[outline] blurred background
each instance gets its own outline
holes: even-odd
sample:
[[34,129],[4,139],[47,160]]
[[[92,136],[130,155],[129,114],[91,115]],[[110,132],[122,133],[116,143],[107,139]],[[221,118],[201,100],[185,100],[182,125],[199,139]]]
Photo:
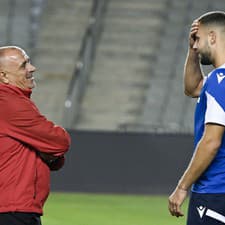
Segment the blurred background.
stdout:
[[195,101],[184,96],[182,83],[183,67],[188,45],[188,34],[190,26],[193,20],[203,13],[212,10],[222,10],[224,6],[223,0],[137,0],[67,0],[63,1],[57,0],[52,1],[46,0],[4,0],[0,1],[1,19],[0,32],[1,36],[0,45],[18,45],[26,49],[37,68],[36,77],[38,85],[33,95],[34,100],[42,112],[51,120],[70,129],[81,130],[125,132],[124,131],[165,133],[192,133],[193,125],[193,113]]
[[188,31],[193,20],[203,13],[212,10],[222,10],[224,5],[222,0],[182,0],[67,0],[63,1],[57,0],[53,1],[45,0],[3,0],[0,2],[1,20],[0,31],[1,37],[0,41],[1,45],[18,45],[26,49],[37,68],[36,77],[38,85],[33,95],[34,100],[42,112],[51,120],[70,129],[81,130],[127,132],[125,131],[165,133],[192,133],[194,101],[184,96],[182,83],[183,67],[188,45]]
[[[171,191],[187,164],[193,151],[193,114],[196,100],[186,97],[183,93],[183,67],[188,47],[188,34],[192,21],[202,14],[212,10],[224,10],[224,0],[77,0],[0,0],[0,45],[17,45],[25,49],[30,56],[32,62],[37,68],[35,74],[37,85],[33,93],[33,99],[43,114],[50,120],[65,127],[70,132],[72,139],[72,146],[67,158],[67,163],[62,171],[52,174],[52,189],[57,191],[162,194],[167,194]],[[206,73],[213,68],[203,67]]]

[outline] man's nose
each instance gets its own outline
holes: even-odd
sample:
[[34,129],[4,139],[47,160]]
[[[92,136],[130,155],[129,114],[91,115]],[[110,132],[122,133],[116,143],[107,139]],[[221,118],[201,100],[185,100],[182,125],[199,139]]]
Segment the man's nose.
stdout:
[[197,42],[195,40],[193,47],[193,49],[197,50],[198,46],[197,47]]
[[30,67],[29,70],[33,72],[36,71],[36,67],[31,64],[30,63]]

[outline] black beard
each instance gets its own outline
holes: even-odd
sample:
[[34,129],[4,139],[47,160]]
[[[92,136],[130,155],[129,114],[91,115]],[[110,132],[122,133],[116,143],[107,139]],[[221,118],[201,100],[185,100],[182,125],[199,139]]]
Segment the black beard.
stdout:
[[211,65],[212,64],[212,60],[211,60],[209,55],[207,54],[201,54],[200,57],[200,63],[203,65]]

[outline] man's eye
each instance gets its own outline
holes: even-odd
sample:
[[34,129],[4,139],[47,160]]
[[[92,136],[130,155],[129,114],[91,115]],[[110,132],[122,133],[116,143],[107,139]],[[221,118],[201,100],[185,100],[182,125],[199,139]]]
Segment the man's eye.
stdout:
[[195,34],[193,34],[192,37],[194,41],[196,41],[196,37],[197,38]]
[[26,62],[22,64],[21,67],[24,68],[26,67]]

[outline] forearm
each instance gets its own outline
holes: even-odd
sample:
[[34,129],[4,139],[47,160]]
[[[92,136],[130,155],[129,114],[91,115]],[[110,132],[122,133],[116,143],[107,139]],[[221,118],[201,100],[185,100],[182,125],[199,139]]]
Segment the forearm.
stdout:
[[8,127],[8,135],[19,140],[24,143],[28,144],[32,148],[39,152],[45,153],[54,156],[60,156],[65,154],[69,148],[70,144],[70,135],[66,130],[61,127],[55,125],[50,121],[48,121],[45,117],[41,116],[38,112],[28,109],[19,111],[16,118],[12,115],[7,125]]
[[202,140],[199,144],[196,150],[188,167],[181,178],[178,184],[178,188],[185,190],[188,190],[195,181],[200,177],[210,164],[214,158],[216,154],[219,147],[217,145],[210,141],[209,142]]
[[198,92],[199,90],[199,85],[203,78],[203,75],[199,61],[198,55],[195,50],[194,50],[190,48],[188,52],[187,57],[185,62],[184,71],[184,90],[185,94],[192,97],[196,97],[200,94]]

